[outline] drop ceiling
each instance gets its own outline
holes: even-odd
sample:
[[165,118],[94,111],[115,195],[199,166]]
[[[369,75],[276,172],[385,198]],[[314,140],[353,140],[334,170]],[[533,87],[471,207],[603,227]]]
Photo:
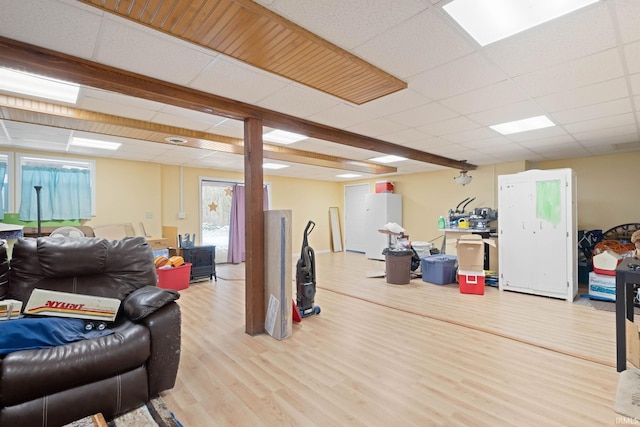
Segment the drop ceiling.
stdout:
[[[640,2],[629,0],[603,0],[559,19],[481,48],[441,10],[445,2],[433,0],[323,2],[310,0],[267,0],[254,2],[404,83],[407,87],[367,102],[353,102],[138,23],[79,1],[65,0],[0,0],[0,32],[1,36],[299,118],[436,155],[480,165],[523,160],[536,161],[640,151]],[[69,147],[70,136],[90,136],[87,132],[16,121],[0,115],[0,151],[3,146],[52,152],[118,158],[226,170],[242,170],[243,155],[113,136],[107,138],[124,144],[114,152]],[[125,118],[236,139],[243,139],[243,122],[85,86],[75,108]],[[312,138],[290,145],[291,149],[362,161],[382,153]],[[488,126],[546,114],[557,126],[503,137]],[[336,181],[342,169],[289,162],[291,166],[268,174]],[[391,164],[401,174],[444,169],[438,165],[414,160]],[[313,67],[303,70],[312,76]]]

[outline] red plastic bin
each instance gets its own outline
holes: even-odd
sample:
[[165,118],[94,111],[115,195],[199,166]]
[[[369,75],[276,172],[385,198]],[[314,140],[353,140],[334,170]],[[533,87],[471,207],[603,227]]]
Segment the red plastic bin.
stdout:
[[166,289],[182,290],[188,288],[189,286],[191,267],[192,263],[186,263],[183,265],[178,267],[164,268],[157,269],[158,283],[157,282],[158,287]]

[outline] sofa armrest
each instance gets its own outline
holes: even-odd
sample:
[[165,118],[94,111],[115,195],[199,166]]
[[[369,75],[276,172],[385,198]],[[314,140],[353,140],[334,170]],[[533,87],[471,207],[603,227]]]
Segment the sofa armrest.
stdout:
[[170,389],[174,387],[180,359],[181,345],[181,314],[179,304],[172,302],[161,308],[143,319],[143,323],[149,328],[151,339],[151,356],[147,363],[147,367],[149,378],[149,396],[156,396],[162,391]]
[[177,291],[173,290],[162,289],[155,286],[145,286],[134,291],[124,300],[123,309],[128,318],[134,321],[138,321],[144,318],[170,303],[178,299],[180,295]]

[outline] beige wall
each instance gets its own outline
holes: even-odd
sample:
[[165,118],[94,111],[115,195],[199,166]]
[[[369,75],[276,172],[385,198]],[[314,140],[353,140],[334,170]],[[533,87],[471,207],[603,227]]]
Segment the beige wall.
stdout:
[[[309,220],[313,221],[316,225],[309,237],[309,245],[317,252],[331,250],[331,237],[329,223],[329,207],[338,207],[342,218],[343,214],[343,201],[344,197],[341,183],[328,182],[311,180],[297,179],[270,176],[265,178],[265,182],[271,182],[272,196],[271,209],[292,209],[292,246],[294,254],[299,254],[301,249],[303,234],[305,228]],[[341,229],[344,226],[341,218]]]
[[[578,202],[578,229],[600,228],[604,230],[620,224],[640,221],[640,216],[637,211],[637,184],[640,180],[640,169],[634,167],[640,160],[640,152],[534,163],[516,162],[480,167],[470,173],[474,180],[464,188],[453,181],[458,172],[452,169],[390,177],[396,192],[403,195],[403,225],[413,241],[433,241],[438,248],[442,234],[437,228],[437,219],[468,196],[477,198],[467,206],[467,211],[476,207],[497,207],[497,176],[535,168],[545,169],[570,168],[577,174]],[[91,226],[119,223],[132,223],[137,234],[141,234],[139,223],[143,222],[147,233],[155,237],[160,236],[162,225],[177,226],[179,233],[199,233],[199,177],[243,181],[242,173],[196,168],[183,167],[183,190],[185,219],[177,218],[180,207],[180,167],[152,163],[96,158],[97,170],[97,216],[85,224]],[[317,252],[331,249],[328,208],[334,206],[339,208],[341,222],[344,217],[344,183],[339,183],[266,176],[264,181],[271,184],[271,208],[276,209],[292,209],[293,252],[298,252],[306,222],[313,219],[317,227],[310,236],[310,244]],[[374,183],[383,178],[360,181]]]
[[[454,209],[464,198],[477,198],[466,207],[465,212],[478,207],[486,207],[497,208],[497,176],[501,174],[514,173],[525,170],[527,162],[514,162],[497,165],[483,166],[468,173],[474,178],[471,183],[465,186],[461,186],[452,179],[458,175],[458,171],[450,169],[445,170],[389,177],[388,180],[394,182],[394,192],[403,196],[403,220],[402,225],[412,241],[433,241],[435,246],[439,247],[443,233],[437,227],[438,218],[442,215],[446,217],[449,209]],[[374,182],[384,180],[382,177],[362,182],[370,182],[371,192],[375,191]]]
[[[315,251],[330,250],[330,243],[328,217],[329,206],[340,206],[342,199],[341,185],[336,183],[299,179],[292,179],[274,176],[265,176],[263,181],[271,186],[270,209],[292,209],[292,233],[294,253],[298,252],[305,226],[309,220],[315,221],[316,226],[309,238],[309,242]],[[241,173],[208,169],[182,167],[184,197],[183,202],[186,219],[178,219],[180,200],[180,167],[163,165],[161,169],[163,226],[178,226],[178,234],[195,233],[200,234],[199,193],[200,178],[218,179],[242,182],[244,178]],[[197,242],[201,243],[198,236]]]
[[531,166],[542,169],[571,168],[576,173],[578,201],[577,205],[578,219],[578,229],[601,229],[606,230],[621,224],[640,222],[640,212],[638,200],[638,184],[640,180],[640,168],[636,167],[640,162],[640,152],[613,155],[542,162]]

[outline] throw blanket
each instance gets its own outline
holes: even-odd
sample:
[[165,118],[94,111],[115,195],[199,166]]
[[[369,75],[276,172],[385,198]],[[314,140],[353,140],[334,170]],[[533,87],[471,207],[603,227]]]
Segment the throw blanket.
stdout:
[[53,347],[86,339],[93,339],[113,333],[110,329],[99,330],[95,329],[89,331],[85,330],[85,321],[81,319],[69,318],[47,317],[49,318],[23,318],[12,320],[0,321],[0,355],[8,354],[15,351],[46,348]]

